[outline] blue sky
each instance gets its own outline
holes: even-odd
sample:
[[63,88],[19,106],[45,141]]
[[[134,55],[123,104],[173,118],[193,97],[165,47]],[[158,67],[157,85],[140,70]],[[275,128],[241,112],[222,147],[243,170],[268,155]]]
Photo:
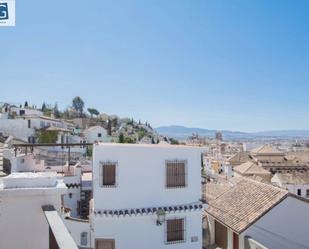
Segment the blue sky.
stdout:
[[87,107],[96,107],[102,112],[132,117],[136,119],[147,120],[154,126],[177,124],[195,127],[249,131],[292,129],[307,129],[309,121],[309,17],[308,13],[309,1],[229,0],[201,0],[187,1],[183,0],[155,1],[108,1],[98,0],[84,1],[68,0],[59,2],[35,0],[16,1],[16,28],[0,28],[1,57],[0,62],[0,101],[22,103],[26,100],[32,104],[41,105],[43,101],[53,104],[57,101],[61,108],[67,107],[74,96],[80,95],[86,103]]

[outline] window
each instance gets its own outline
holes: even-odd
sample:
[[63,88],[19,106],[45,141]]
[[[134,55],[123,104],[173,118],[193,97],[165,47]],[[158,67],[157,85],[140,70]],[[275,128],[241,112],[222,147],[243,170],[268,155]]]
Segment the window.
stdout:
[[306,192],[306,197],[309,198],[309,189],[307,189]]
[[101,187],[111,187],[116,186],[116,167],[117,163],[115,162],[103,162],[100,168],[101,170],[100,177],[101,175]]
[[300,196],[301,196],[301,189],[298,189],[297,191],[297,195]]
[[96,239],[95,242],[95,249],[115,249],[115,240],[111,239]]
[[31,120],[28,120],[28,128],[31,128]]
[[185,220],[183,219],[172,219],[166,221],[166,243],[171,243],[184,242],[185,240]]
[[174,161],[167,161],[166,164],[166,186],[167,188],[171,188],[186,187],[186,161],[182,161],[176,160]]
[[88,243],[87,240],[88,235],[87,232],[83,232],[81,233],[80,244],[83,246],[87,246]]
[[100,133],[98,133],[98,137],[100,137],[101,139],[102,135],[101,133]]

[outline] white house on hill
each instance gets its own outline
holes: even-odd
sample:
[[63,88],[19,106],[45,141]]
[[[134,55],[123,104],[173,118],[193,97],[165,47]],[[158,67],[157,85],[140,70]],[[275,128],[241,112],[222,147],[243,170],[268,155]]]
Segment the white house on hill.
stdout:
[[84,135],[87,141],[87,142],[91,143],[98,142],[106,142],[107,132],[108,131],[104,128],[100,126],[93,126],[84,130]]
[[93,150],[93,200],[90,212],[90,222],[92,226],[92,247],[98,249],[106,248],[115,249],[141,248],[154,249],[167,248],[188,249],[202,249],[202,215],[203,205],[200,201],[201,197],[201,148],[196,147],[163,145],[127,144],[95,144]]

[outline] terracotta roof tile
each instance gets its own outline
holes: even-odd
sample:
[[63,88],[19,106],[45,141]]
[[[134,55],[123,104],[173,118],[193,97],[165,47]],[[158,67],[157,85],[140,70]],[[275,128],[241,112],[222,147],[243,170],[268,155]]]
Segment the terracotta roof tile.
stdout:
[[247,162],[242,164],[238,166],[234,167],[234,171],[239,173],[243,175],[250,174],[250,175],[254,174],[258,175],[262,174],[266,175],[270,175],[271,173],[263,168],[263,167],[257,164],[256,162],[249,161]]
[[239,181],[231,188],[216,199],[210,202],[206,212],[212,216],[221,223],[228,227],[238,234],[243,231],[273,207],[284,199],[288,195],[288,191],[275,187],[271,185],[259,182],[242,177],[240,181]]

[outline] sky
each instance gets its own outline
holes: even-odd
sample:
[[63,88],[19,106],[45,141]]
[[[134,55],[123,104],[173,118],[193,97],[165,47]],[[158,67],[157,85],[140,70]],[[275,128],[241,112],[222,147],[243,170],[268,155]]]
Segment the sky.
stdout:
[[297,129],[308,129],[309,119],[309,0],[292,1],[260,0],[208,0],[116,1],[95,0],[87,1],[72,0],[58,1],[27,0],[16,2],[16,27],[0,27],[0,102],[23,103],[27,100],[31,104],[41,106],[43,101],[53,105],[57,102],[61,109],[70,106],[73,96],[81,96],[87,107],[96,107],[100,112],[147,121],[154,127],[165,125],[180,125],[213,129],[224,129],[242,131],[255,131]]

